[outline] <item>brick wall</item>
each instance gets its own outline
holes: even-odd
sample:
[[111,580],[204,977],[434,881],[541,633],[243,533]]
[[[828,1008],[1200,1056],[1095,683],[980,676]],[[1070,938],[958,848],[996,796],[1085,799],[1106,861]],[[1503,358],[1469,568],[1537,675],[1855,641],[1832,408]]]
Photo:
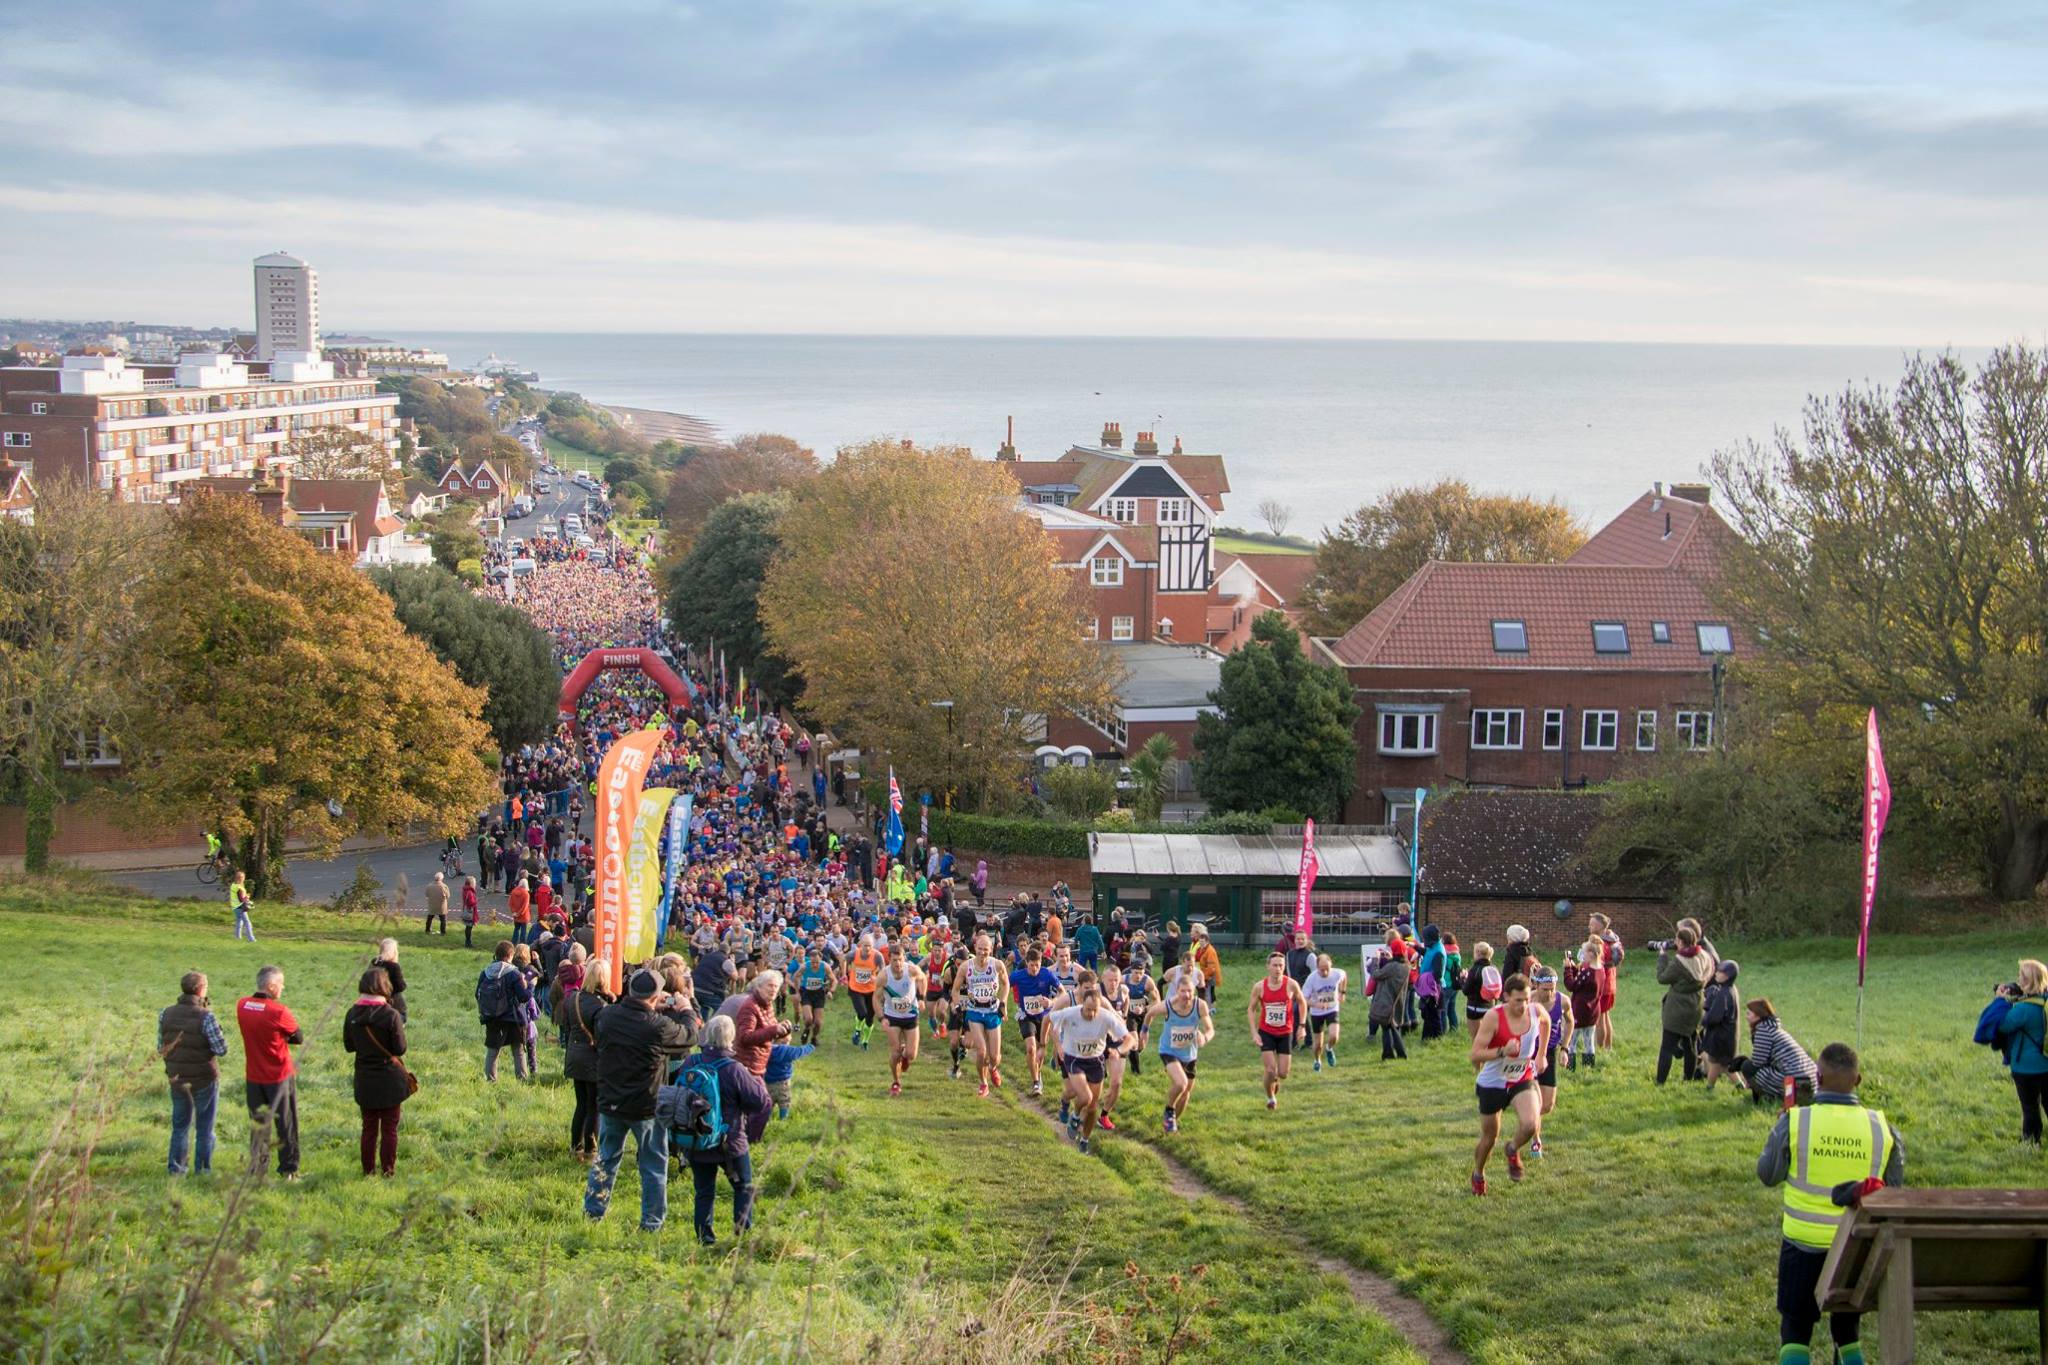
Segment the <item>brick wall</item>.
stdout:
[[1469,963],[1474,944],[1483,940],[1494,946],[1496,958],[1506,950],[1508,925],[1518,923],[1528,928],[1541,959],[1558,966],[1565,949],[1577,947],[1588,936],[1587,917],[1595,912],[1608,914],[1626,949],[1639,950],[1645,942],[1670,938],[1680,913],[1669,901],[1573,899],[1571,916],[1560,921],[1555,912],[1556,898],[1517,898],[1424,896],[1424,918],[1456,936]]
[[1056,880],[1067,882],[1077,903],[1086,903],[1092,895],[1089,861],[1085,860],[984,853],[956,845],[954,851],[958,860],[956,882],[963,887],[971,877],[977,860],[986,858],[989,864],[991,893],[1024,890],[1047,891]]
[[[106,812],[66,805],[58,810],[51,852],[58,857],[131,850],[204,846],[203,832],[197,822],[155,829],[130,829],[115,824]],[[0,805],[0,856],[20,856],[25,853],[25,811],[21,806]]]

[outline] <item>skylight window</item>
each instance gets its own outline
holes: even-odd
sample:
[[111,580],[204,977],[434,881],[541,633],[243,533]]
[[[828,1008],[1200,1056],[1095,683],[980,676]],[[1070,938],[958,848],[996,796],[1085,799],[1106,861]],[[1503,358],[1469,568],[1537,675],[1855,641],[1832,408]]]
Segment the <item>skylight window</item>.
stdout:
[[1698,623],[1696,627],[1700,652],[1704,654],[1725,654],[1732,653],[1732,632],[1730,626],[1724,624]]
[[1652,626],[1653,642],[1659,644],[1670,644],[1672,639],[1669,623],[1664,621],[1653,621]]
[[1528,653],[1528,643],[1525,623],[1521,620],[1496,620],[1491,623],[1493,646],[1498,653]]
[[1625,624],[1616,622],[1593,622],[1592,626],[1593,642],[1596,653],[1611,654],[1626,654],[1631,652]]

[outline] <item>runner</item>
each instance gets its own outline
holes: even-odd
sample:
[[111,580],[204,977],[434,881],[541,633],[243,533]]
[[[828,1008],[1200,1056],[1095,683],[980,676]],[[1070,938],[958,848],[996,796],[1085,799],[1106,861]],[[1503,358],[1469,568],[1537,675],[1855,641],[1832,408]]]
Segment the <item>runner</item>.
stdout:
[[804,959],[796,973],[799,996],[802,1033],[800,1044],[818,1045],[821,1041],[824,1010],[838,984],[838,975],[824,957],[821,944],[814,941],[806,949]]
[[846,984],[856,1018],[852,1036],[852,1042],[865,1050],[868,1046],[868,1036],[875,1026],[874,992],[884,961],[871,945],[871,935],[863,934],[849,961],[846,976]]
[[1341,969],[1333,969],[1331,956],[1325,952],[1317,957],[1314,969],[1306,979],[1304,993],[1308,1003],[1309,1028],[1317,1049],[1313,1069],[1319,1072],[1326,1063],[1332,1067],[1336,1066],[1336,1048],[1339,1040],[1341,1007],[1348,991],[1348,973]]
[[949,1037],[950,1003],[954,962],[949,940],[941,935],[930,935],[927,940],[930,946],[922,964],[926,982],[925,1009],[934,1035],[942,1040]]
[[1083,1155],[1090,1151],[1090,1136],[1098,1117],[1101,1091],[1105,1076],[1105,1056],[1112,1045],[1121,1044],[1129,1034],[1120,1013],[1105,1007],[1099,986],[1091,982],[1079,988],[1078,1002],[1048,1016],[1058,1034],[1067,1077],[1065,1091],[1068,1130]]
[[1121,968],[1113,961],[1105,961],[1100,973],[1098,989],[1104,1008],[1115,1013],[1125,1023],[1124,1038],[1104,1053],[1105,1072],[1097,1106],[1099,1113],[1097,1123],[1105,1131],[1115,1131],[1112,1112],[1120,1094],[1125,1071],[1129,1061],[1129,1050],[1137,1042],[1131,1023],[1133,998],[1124,982]]
[[1254,984],[1248,1001],[1247,1018],[1255,1045],[1261,1049],[1267,1109],[1276,1110],[1279,1088],[1289,1074],[1292,1052],[1298,1041],[1306,1041],[1305,1015],[1307,1006],[1301,990],[1285,973],[1286,956],[1276,951],[1268,957],[1266,975]]
[[918,1015],[925,988],[925,973],[908,962],[904,946],[899,942],[889,948],[887,969],[880,979],[883,1018],[889,1027],[890,1041],[891,1097],[902,1094],[901,1080],[916,1059],[919,1046]]
[[1160,1029],[1159,1058],[1168,1083],[1164,1115],[1164,1132],[1176,1133],[1191,1094],[1199,1048],[1214,1039],[1213,1021],[1208,1004],[1200,999],[1197,988],[1198,971],[1178,974],[1170,995],[1154,1004],[1148,1012],[1147,1025],[1157,1024]]
[[1011,992],[1019,1007],[1018,1021],[1031,1079],[1030,1095],[1042,1096],[1042,1066],[1046,1017],[1052,1008],[1053,999],[1062,992],[1057,977],[1044,966],[1041,950],[1035,946],[1025,948],[1022,967],[1010,974]]
[[1052,956],[1048,967],[1059,982],[1061,991],[1073,998],[1080,970],[1073,958],[1071,943],[1059,942],[1052,945]]
[[1557,975],[1554,970],[1539,963],[1531,963],[1532,1002],[1535,1008],[1547,1016],[1549,1030],[1546,1043],[1542,1070],[1537,1079],[1540,1098],[1538,1131],[1528,1144],[1529,1154],[1540,1159],[1545,1155],[1540,1129],[1540,1119],[1554,1111],[1557,1094],[1557,1057],[1562,1050],[1567,1056],[1576,1026],[1569,1000],[1559,992]]
[[978,1095],[987,1096],[992,1085],[999,1089],[1002,1081],[999,1073],[1003,1006],[1008,994],[1008,983],[1000,963],[990,956],[991,940],[985,932],[974,935],[972,956],[956,970],[955,1003],[964,1005],[964,1020],[979,1079]]
[[1513,1108],[1517,1121],[1517,1132],[1506,1148],[1506,1160],[1511,1179],[1519,1182],[1525,1173],[1519,1148],[1540,1132],[1540,1102],[1536,1090],[1537,1060],[1544,1054],[1550,1027],[1548,1015],[1531,1008],[1527,978],[1514,974],[1503,983],[1502,1004],[1489,1010],[1477,1029],[1468,1057],[1478,1072],[1475,1089],[1480,1113],[1480,1130],[1470,1182],[1474,1195],[1487,1193],[1485,1169],[1499,1134],[1501,1111]]
[[1618,984],[1618,969],[1625,956],[1625,948],[1619,935],[1612,929],[1610,916],[1600,913],[1594,913],[1589,916],[1589,934],[1602,944],[1603,954],[1601,964],[1602,980],[1598,998],[1599,1016],[1593,1032],[1597,1050],[1608,1051],[1614,1047],[1611,1017],[1616,1003]]
[[1148,1041],[1150,1009],[1161,997],[1157,985],[1134,965],[1125,974],[1125,982],[1128,992],[1129,1001],[1125,1011],[1127,1028],[1135,1035],[1134,1043],[1127,1049],[1128,1064],[1132,1075],[1141,1074],[1141,1058]]

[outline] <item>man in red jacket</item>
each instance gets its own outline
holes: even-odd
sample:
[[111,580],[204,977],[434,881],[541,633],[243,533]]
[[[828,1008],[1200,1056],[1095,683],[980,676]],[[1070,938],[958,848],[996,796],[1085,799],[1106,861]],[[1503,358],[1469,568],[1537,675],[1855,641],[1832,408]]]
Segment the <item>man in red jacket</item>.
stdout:
[[283,1180],[297,1182],[300,1154],[295,1080],[297,1068],[289,1047],[303,1043],[303,1034],[293,1014],[281,1001],[285,973],[278,966],[263,966],[257,974],[255,993],[238,1001],[235,1017],[244,1043],[246,1096],[252,1120],[251,1141],[252,1170],[262,1172],[266,1147],[273,1142],[278,1155],[277,1170]]

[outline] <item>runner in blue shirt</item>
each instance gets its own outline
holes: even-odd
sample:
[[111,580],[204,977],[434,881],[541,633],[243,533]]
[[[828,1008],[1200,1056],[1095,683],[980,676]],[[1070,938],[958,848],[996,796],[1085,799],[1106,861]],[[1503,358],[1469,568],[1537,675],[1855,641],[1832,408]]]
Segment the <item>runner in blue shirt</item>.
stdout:
[[1035,946],[1024,950],[1024,966],[1010,974],[1011,993],[1019,1005],[1018,1020],[1031,1077],[1031,1095],[1042,1095],[1041,1073],[1045,1018],[1063,987],[1059,978],[1045,966],[1039,950]]

